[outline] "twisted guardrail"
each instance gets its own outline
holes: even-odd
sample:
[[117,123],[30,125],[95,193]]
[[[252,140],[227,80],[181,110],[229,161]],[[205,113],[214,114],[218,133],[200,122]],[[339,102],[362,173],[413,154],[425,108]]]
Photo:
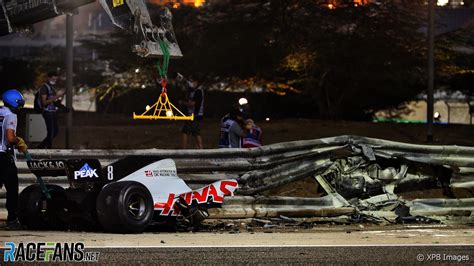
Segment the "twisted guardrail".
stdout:
[[[472,192],[474,188],[474,147],[469,147],[450,145],[427,145],[411,144],[357,136],[346,135],[335,137],[279,143],[251,149],[170,150],[156,149],[120,150],[29,150],[35,159],[75,159],[96,158],[104,166],[127,156],[154,156],[158,158],[171,158],[175,160],[179,175],[193,188],[221,179],[234,178],[239,181],[240,187],[234,198],[226,202],[223,209],[214,211],[213,216],[221,218],[232,217],[257,217],[294,214],[298,216],[305,215],[328,215],[328,213],[351,213],[354,208],[338,206],[329,201],[307,201],[297,198],[283,200],[258,196],[263,192],[309,176],[315,176],[321,174],[331,166],[336,158],[343,158],[355,153],[371,158],[376,156],[404,158],[405,160],[433,165],[447,166],[453,169],[450,186],[454,188],[462,188]],[[17,165],[19,172],[20,190],[36,181],[35,177],[30,173],[23,155],[18,155]],[[67,177],[45,177],[44,182],[67,186]],[[0,194],[0,207],[4,207],[5,190],[1,189]],[[258,205],[251,200],[261,200]]]

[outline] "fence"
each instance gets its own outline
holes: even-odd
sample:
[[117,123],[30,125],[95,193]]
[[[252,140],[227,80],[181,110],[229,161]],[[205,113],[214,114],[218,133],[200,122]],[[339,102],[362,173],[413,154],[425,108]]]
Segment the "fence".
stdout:
[[[355,154],[361,154],[367,158],[384,157],[404,158],[406,160],[433,165],[448,166],[453,170],[449,185],[453,188],[462,188],[472,192],[474,185],[474,148],[457,146],[419,145],[355,136],[340,136],[328,138],[280,143],[252,149],[179,150],[148,149],[144,150],[29,150],[35,159],[47,159],[92,158],[99,159],[103,167],[121,158],[128,156],[153,156],[157,158],[172,158],[176,162],[178,173],[193,189],[220,179],[233,178],[238,179],[240,186],[235,197],[226,201],[223,209],[212,212],[213,217],[226,218],[277,216],[282,215],[305,216],[322,216],[346,214],[354,211],[354,206],[342,206],[337,204],[337,197],[329,196],[317,199],[311,199],[280,197],[259,197],[261,192],[307,177],[321,174],[333,164],[334,159]],[[19,155],[17,163],[19,174],[20,190],[36,181],[27,166],[24,157]],[[45,182],[67,186],[67,177],[45,177]],[[0,190],[0,207],[4,207],[5,190]]]

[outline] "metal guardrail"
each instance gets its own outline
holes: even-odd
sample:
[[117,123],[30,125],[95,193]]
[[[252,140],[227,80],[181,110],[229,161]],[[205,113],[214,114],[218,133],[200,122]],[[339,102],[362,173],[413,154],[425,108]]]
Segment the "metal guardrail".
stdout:
[[[280,143],[251,149],[176,150],[149,149],[127,150],[29,150],[35,159],[47,159],[92,158],[99,159],[103,167],[121,158],[132,155],[139,156],[155,156],[159,158],[171,158],[175,160],[179,176],[183,178],[193,189],[223,178],[235,178],[242,184],[236,194],[242,196],[246,195],[253,196],[269,189],[284,185],[302,178],[319,174],[330,166],[333,161],[334,154],[341,154],[356,150],[367,156],[400,157],[414,162],[427,163],[434,165],[446,165],[455,170],[451,179],[451,187],[474,189],[474,147],[430,145],[419,145],[355,136],[340,136],[328,138]],[[229,200],[221,211],[215,211],[215,217],[249,217],[281,214],[290,212],[311,215],[316,215],[319,209],[329,208],[302,201],[296,201],[272,205],[270,201],[262,205],[257,209],[242,207],[241,198],[237,197]],[[23,155],[19,155],[17,163],[20,187],[23,188],[35,182],[35,178],[28,169]],[[44,182],[67,186],[66,177],[47,177]],[[0,189],[0,208],[4,203],[5,191]],[[341,209],[343,213],[349,212]]]

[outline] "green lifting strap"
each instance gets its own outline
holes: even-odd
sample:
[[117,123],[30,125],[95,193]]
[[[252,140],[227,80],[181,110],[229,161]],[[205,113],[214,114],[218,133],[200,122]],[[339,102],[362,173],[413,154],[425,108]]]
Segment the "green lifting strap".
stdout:
[[166,44],[162,39],[159,43],[161,49],[163,53],[163,61],[160,66],[160,62],[157,62],[157,68],[161,79],[162,88],[162,92],[157,101],[153,106],[147,107],[145,112],[140,115],[133,113],[133,119],[168,120],[179,120],[194,121],[194,114],[187,116],[183,113],[171,103],[167,95],[166,88],[166,80],[168,69],[170,54],[168,48]]
[[166,78],[167,76],[169,62],[170,54],[167,46],[165,42],[166,41],[160,40],[159,44],[161,49],[163,53],[163,61],[161,66],[160,67],[160,62],[157,63],[158,72],[159,72],[161,78]]

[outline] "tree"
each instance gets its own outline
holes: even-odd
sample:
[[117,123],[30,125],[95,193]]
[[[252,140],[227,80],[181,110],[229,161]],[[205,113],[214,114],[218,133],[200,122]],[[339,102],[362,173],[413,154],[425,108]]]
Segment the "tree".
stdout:
[[0,93],[8,89],[19,89],[20,91],[33,89],[34,90],[38,89],[44,81],[47,72],[53,69],[55,70],[59,67],[63,65],[61,54],[63,49],[58,47],[45,46],[40,48],[31,48],[32,51],[20,57],[5,57],[0,60]]
[[436,50],[436,61],[437,87],[440,88],[451,91],[461,91],[469,97],[474,98],[474,89],[472,85],[474,81],[474,49],[472,41],[472,36],[474,36],[474,23],[471,23],[466,26],[453,32],[449,32],[437,37]]
[[193,47],[181,64],[190,65],[194,62],[199,62],[201,68],[219,77],[236,76],[242,78],[256,77],[265,82],[272,81],[284,82],[291,87],[303,92],[318,102],[320,116],[327,118],[343,118],[358,119],[370,117],[377,109],[397,106],[417,94],[423,89],[424,73],[424,36],[419,31],[422,25],[418,10],[419,6],[412,3],[409,8],[386,1],[379,5],[370,5],[359,7],[348,5],[332,10],[315,1],[297,0],[281,0],[268,2],[235,0],[208,6],[199,10],[198,20],[189,27],[188,34],[194,37]]
[[[426,15],[423,0],[409,1],[386,0],[363,6],[355,6],[349,3],[339,5],[336,9],[329,9],[325,1],[303,0],[280,0],[266,1],[244,0],[224,0],[211,2],[200,8],[183,5],[179,8],[173,9],[175,33],[184,55],[182,59],[171,62],[171,70],[187,74],[204,73],[209,82],[220,83],[224,81],[229,87],[260,87],[279,94],[300,93],[317,103],[311,116],[335,119],[370,119],[379,109],[398,109],[405,102],[413,99],[426,88],[426,37],[423,31]],[[124,45],[112,50],[110,43],[95,48],[103,52],[103,57],[114,64],[116,71],[131,70],[139,66],[154,70],[154,61],[145,61],[122,49],[129,49],[127,38],[121,33],[116,35]],[[159,13],[151,10],[152,20],[159,21]],[[447,65],[456,66],[460,61],[445,61]],[[154,78],[148,73],[142,78],[151,82]]]
[[34,64],[28,62],[23,60],[18,60],[5,58],[0,61],[0,96],[5,90],[12,89],[17,89],[22,90],[28,88],[30,84],[33,84],[35,78],[34,73]]

